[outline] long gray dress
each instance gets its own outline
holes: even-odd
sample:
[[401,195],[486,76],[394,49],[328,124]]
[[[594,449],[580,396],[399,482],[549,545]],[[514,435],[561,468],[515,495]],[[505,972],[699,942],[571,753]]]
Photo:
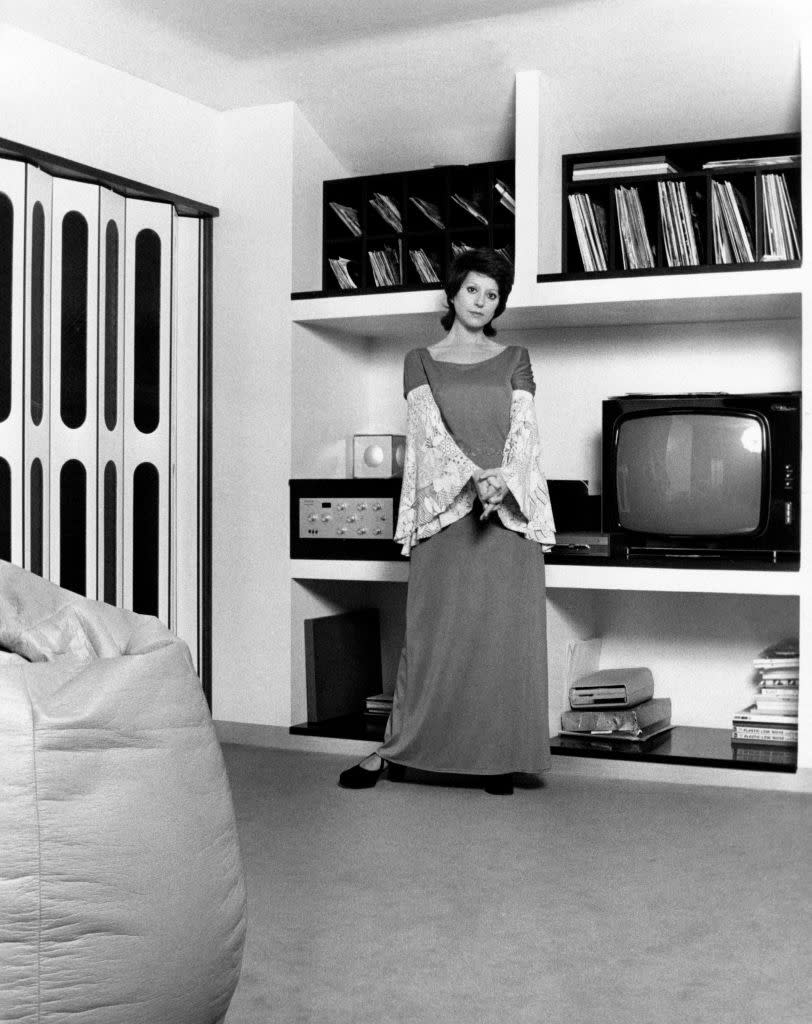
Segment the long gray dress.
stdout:
[[[478,501],[472,512],[412,549],[407,598],[406,636],[387,737],[379,752],[386,760],[427,771],[482,775],[544,771],[550,763],[547,700],[546,609],[543,551],[538,544],[504,527],[494,513],[482,523]],[[404,365],[404,393],[428,381],[447,427],[459,447],[479,468],[499,467],[510,422],[510,407],[513,388],[536,391],[528,355],[525,349],[511,345],[493,357],[473,365],[435,361],[426,348],[409,351]]]

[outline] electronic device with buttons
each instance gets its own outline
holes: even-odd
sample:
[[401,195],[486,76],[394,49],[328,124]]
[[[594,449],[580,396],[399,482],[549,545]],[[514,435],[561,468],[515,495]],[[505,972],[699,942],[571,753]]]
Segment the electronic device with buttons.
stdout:
[[363,560],[392,560],[402,558],[399,545],[393,539],[397,517],[401,486],[400,478],[374,479],[296,479],[290,481],[290,553],[292,558],[358,559]]

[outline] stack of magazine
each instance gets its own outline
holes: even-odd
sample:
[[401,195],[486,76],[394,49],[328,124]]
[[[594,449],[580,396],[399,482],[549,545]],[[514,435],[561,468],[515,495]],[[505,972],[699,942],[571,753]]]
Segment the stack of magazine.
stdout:
[[393,705],[393,696],[381,693],[366,697],[365,702],[364,720],[368,733],[376,737],[380,736],[384,730]]
[[438,264],[428,256],[424,249],[420,248],[410,249],[409,254],[411,260],[422,283],[438,283],[440,279],[438,274],[439,268]]
[[584,269],[589,272],[596,271],[605,271],[607,267],[607,252],[606,217],[605,210],[586,193],[574,193],[569,195],[568,200]]
[[472,217],[484,226],[488,226],[488,222],[487,218],[473,201],[467,200],[458,193],[456,191],[450,195],[452,200]]
[[329,206],[350,231],[355,236],[360,236],[362,232],[357,209],[335,202],[330,202]]
[[637,188],[620,186],[614,189],[623,264],[623,269],[647,269],[655,266],[654,255],[648,236],[642,206]]
[[401,285],[400,257],[389,245],[380,250],[369,250],[368,255],[373,275],[374,282],[377,287]]
[[513,248],[510,246],[506,246],[502,247],[496,247],[495,252],[502,257],[512,266],[514,262]]
[[464,252],[469,251],[473,248],[465,243],[453,241],[452,240],[451,245],[452,256],[456,258]]
[[354,289],[358,286],[349,273],[348,266],[351,261],[343,257],[329,258],[329,264],[339,286],[343,290]]
[[764,173],[761,178],[764,246],[763,260],[789,260],[800,259],[800,249],[798,229],[794,209],[789,196],[784,174]]
[[398,232],[402,232],[402,218],[399,210],[396,204],[390,197],[378,192],[374,192],[369,202],[372,207],[391,228]]
[[515,214],[515,198],[507,185],[497,178],[494,185],[496,191],[499,196],[499,201],[501,205],[511,213]]
[[799,650],[797,638],[789,638],[765,649],[754,659],[753,665],[758,674],[758,691],[753,701],[733,715],[732,743],[736,750],[736,759],[747,759],[749,749],[751,759],[793,760],[797,749],[798,721]]
[[410,196],[409,201],[437,228],[442,230],[445,226],[439,209],[435,204],[416,196]]
[[685,181],[664,180],[658,182],[658,192],[665,253],[668,266],[697,266],[700,262],[700,257],[694,211],[689,200]]
[[573,182],[599,179],[653,176],[678,173],[678,169],[662,154],[642,156],[575,163],[572,168],[571,177]]
[[715,264],[747,263],[754,262],[754,256],[748,209],[741,192],[728,180],[721,181],[713,179],[712,182],[711,203],[714,255]]

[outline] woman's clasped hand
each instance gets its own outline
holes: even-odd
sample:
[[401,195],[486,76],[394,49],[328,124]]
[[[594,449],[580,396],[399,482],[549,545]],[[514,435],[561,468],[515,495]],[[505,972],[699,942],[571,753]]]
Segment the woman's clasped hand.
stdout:
[[478,496],[483,508],[480,518],[484,520],[501,505],[508,492],[508,488],[500,468],[481,470],[474,480]]

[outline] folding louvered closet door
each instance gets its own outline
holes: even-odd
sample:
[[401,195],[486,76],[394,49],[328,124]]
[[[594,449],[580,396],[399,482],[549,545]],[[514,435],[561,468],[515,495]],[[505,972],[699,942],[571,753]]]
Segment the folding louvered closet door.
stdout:
[[196,217],[178,217],[171,203],[125,198],[101,186],[48,175],[24,163],[0,160],[0,556],[25,566],[82,595],[158,616],[187,641],[197,664],[199,656],[200,366],[200,222]]

